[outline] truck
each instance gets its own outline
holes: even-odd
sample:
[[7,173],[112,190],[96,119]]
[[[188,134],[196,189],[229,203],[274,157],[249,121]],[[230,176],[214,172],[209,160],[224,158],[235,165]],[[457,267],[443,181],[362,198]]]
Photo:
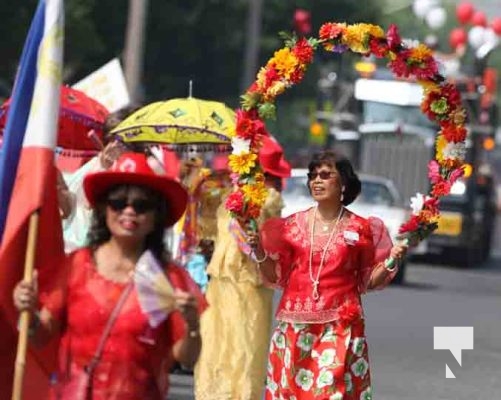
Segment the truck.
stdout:
[[[430,189],[427,164],[434,157],[436,132],[440,128],[421,113],[420,106],[423,96],[422,86],[414,82],[394,79],[388,71],[376,71],[373,75],[357,79],[354,83],[354,96],[358,108],[359,122],[356,129],[348,130],[331,126],[332,139],[329,145],[343,149],[345,154],[353,160],[360,173],[378,175],[391,179],[403,197],[407,199],[418,193],[428,193]],[[468,135],[466,143],[467,149],[465,175],[453,185],[450,195],[443,197],[440,202],[441,216],[437,230],[412,253],[420,255],[437,255],[442,259],[456,265],[473,266],[489,258],[495,218],[495,193],[491,167],[486,156],[488,149],[487,143],[492,143],[497,123],[497,106],[492,88],[488,90],[483,79],[463,77],[455,81],[462,94],[468,117],[467,122]],[[491,94],[486,101],[487,90]]]

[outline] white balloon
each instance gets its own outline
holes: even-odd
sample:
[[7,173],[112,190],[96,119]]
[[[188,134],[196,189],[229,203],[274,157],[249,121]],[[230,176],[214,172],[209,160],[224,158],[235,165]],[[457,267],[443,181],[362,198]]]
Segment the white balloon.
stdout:
[[480,26],[476,26],[472,28],[471,28],[468,34],[468,41],[471,46],[475,49],[477,49],[482,46],[485,42],[486,38],[486,29]]
[[442,27],[446,21],[447,17],[447,14],[444,8],[440,7],[435,7],[428,11],[428,12],[425,17],[425,20],[427,24],[430,28],[434,30],[438,29]]
[[420,18],[425,18],[425,17],[430,10],[435,7],[439,6],[440,2],[439,0],[414,0],[413,4],[412,5],[413,11],[416,16]]

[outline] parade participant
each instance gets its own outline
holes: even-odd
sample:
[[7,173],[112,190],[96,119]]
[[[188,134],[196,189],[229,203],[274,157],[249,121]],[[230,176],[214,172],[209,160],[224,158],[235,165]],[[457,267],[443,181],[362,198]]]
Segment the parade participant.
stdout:
[[388,256],[400,261],[405,253],[405,245],[393,245],[383,222],[375,218],[365,219],[345,209],[358,195],[362,186],[348,160],[338,157],[332,152],[326,151],[315,155],[309,164],[308,185],[311,195],[318,205],[283,219],[272,219],[266,222],[258,234],[248,231],[248,243],[253,249],[259,268],[265,279],[283,288],[283,294],[276,315],[278,322],[271,339],[265,399],[318,399],[355,400],[372,398],[367,345],[364,330],[364,320],[360,295],[368,290],[382,288],[396,275],[397,267],[391,270],[385,262]]
[[[217,233],[213,255],[207,269],[210,278],[206,294],[210,306],[201,319],[201,334],[204,345],[194,371],[195,381],[195,396],[197,400],[218,400],[223,399],[260,400],[263,394],[266,372],[266,361],[271,330],[271,322],[273,290],[264,286],[256,265],[250,254],[250,249],[245,240],[245,233],[239,223],[231,218],[224,206],[224,201],[217,210]],[[290,168],[283,158],[283,154],[280,148],[263,147],[260,155],[260,164],[269,177],[267,183],[290,176]],[[261,213],[258,223],[279,215],[283,206],[281,195],[272,185],[268,185],[268,197]]]
[[[56,398],[62,400],[88,399],[97,400],[160,400],[165,398],[168,381],[168,372],[174,361],[192,368],[200,351],[199,312],[205,305],[201,293],[185,271],[172,263],[163,245],[164,229],[175,224],[186,208],[187,193],[178,182],[165,176],[155,174],[148,164],[146,155],[138,153],[123,153],[110,170],[87,175],[83,183],[85,194],[92,207],[93,219],[89,235],[89,246],[72,253],[61,267],[62,279],[55,279],[51,289],[38,294],[36,285],[21,281],[16,287],[13,295],[15,305],[19,311],[27,310],[32,313],[31,342],[42,347],[53,336],[60,336],[58,383],[54,390]],[[174,288],[158,298],[157,284],[165,281]],[[137,260],[143,260],[145,255],[151,255],[146,267]],[[170,302],[171,306],[163,308],[155,305]],[[147,274],[150,267],[154,274]]]

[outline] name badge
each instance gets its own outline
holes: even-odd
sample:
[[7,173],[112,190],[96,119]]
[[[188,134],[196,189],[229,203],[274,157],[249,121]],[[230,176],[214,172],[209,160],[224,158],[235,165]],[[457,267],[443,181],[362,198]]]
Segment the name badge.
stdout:
[[357,242],[359,241],[359,235],[357,232],[351,231],[344,231],[343,235],[346,243],[349,245],[353,245]]

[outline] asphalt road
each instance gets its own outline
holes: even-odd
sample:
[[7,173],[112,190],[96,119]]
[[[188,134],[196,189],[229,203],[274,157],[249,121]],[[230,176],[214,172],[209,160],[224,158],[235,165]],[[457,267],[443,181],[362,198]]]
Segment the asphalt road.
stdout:
[[[493,258],[484,265],[468,270],[449,267],[445,265],[417,264],[409,263],[406,284],[400,287],[391,287],[381,292],[372,293],[364,298],[374,392],[374,399],[383,400],[501,400],[501,224],[499,222]],[[458,363],[448,350],[433,350],[433,326],[472,326],[474,330],[474,349],[462,351],[462,366]],[[173,384],[169,399],[182,400],[193,399],[191,376],[173,376]],[[446,362],[456,378],[448,380],[445,376]]]

